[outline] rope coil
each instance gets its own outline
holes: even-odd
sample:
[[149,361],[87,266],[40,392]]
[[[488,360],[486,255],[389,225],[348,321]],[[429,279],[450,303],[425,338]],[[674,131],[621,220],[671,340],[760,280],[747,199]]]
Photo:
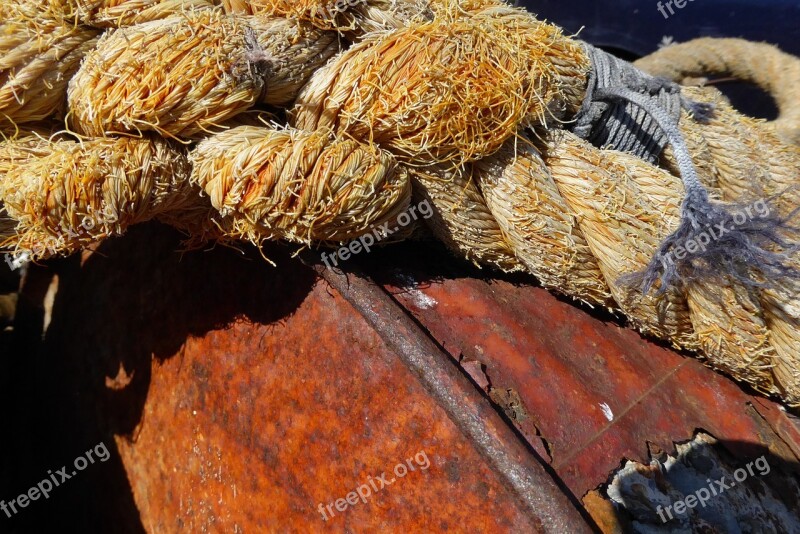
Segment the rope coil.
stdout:
[[0,8],[0,79],[0,127],[11,130],[16,123],[30,123],[62,115],[66,104],[64,97],[68,82],[78,69],[82,58],[96,46],[98,34],[96,30],[83,27],[65,26],[57,21],[36,19],[25,15],[12,5],[2,4]]
[[2,152],[0,196],[4,201],[6,213],[18,222],[17,235],[12,238],[12,245],[20,252],[36,258],[75,252],[99,240],[124,233],[132,225],[150,220],[160,214],[178,210],[199,203],[199,192],[192,187],[188,180],[190,169],[185,152],[159,137],[131,138],[101,138],[79,142],[68,140],[52,141],[36,136],[5,142]]
[[769,123],[786,143],[800,144],[800,109],[797,105],[798,96],[797,89],[800,85],[800,61],[771,45],[730,38],[701,38],[685,43],[671,45],[635,62],[637,67],[653,75],[680,82],[689,77],[707,77],[713,75],[729,75],[755,84],[771,95],[779,109],[779,118]]
[[224,16],[217,11],[200,10],[109,32],[100,39],[95,50],[88,54],[70,83],[68,96],[72,127],[81,134],[95,136],[124,132],[155,131],[165,136],[186,137],[210,130],[260,102],[281,106],[292,101],[308,77],[339,49],[335,34],[321,32],[288,20]]

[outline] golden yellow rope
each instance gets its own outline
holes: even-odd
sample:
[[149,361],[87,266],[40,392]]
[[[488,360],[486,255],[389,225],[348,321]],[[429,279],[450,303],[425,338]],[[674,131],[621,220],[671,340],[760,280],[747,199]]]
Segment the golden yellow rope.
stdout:
[[93,51],[87,55],[69,87],[70,121],[76,131],[88,136],[130,132],[155,131],[165,136],[186,137],[211,129],[260,102],[276,105],[290,104],[310,74],[339,49],[335,34],[327,33],[288,20],[257,17],[228,17],[215,10],[201,10],[181,15],[112,31],[102,37]]
[[192,154],[193,170],[191,180],[204,190],[221,216],[230,220],[229,236],[258,243],[270,239],[281,239],[301,243],[346,241],[368,232],[375,226],[395,218],[408,207],[411,191],[407,173],[399,167],[390,154],[349,140],[335,141],[325,131],[307,132],[296,130],[242,126],[210,137],[199,144]]
[[404,27],[392,32],[370,35],[316,72],[298,97],[291,122],[297,128],[309,130],[328,128],[339,134],[368,140],[386,148],[405,161],[415,163],[463,162],[491,155],[523,126],[556,124],[559,118],[580,105],[589,64],[580,44],[562,35],[559,29],[518,11],[505,7],[493,7],[475,12],[471,17],[445,17]]
[[5,130],[13,130],[16,124],[34,122],[62,114],[66,106],[66,88],[70,79],[78,69],[81,61],[96,46],[98,31],[86,27],[65,25],[62,21],[39,18],[13,4],[3,3],[0,7],[0,126]]
[[149,220],[161,214],[188,208],[202,202],[199,193],[189,182],[190,166],[184,149],[158,137],[128,138],[101,138],[79,142],[71,140],[50,140],[34,135],[4,142],[0,150],[0,194],[6,211],[17,223],[17,233],[6,245],[35,259],[73,252],[104,238],[123,234],[131,225]]

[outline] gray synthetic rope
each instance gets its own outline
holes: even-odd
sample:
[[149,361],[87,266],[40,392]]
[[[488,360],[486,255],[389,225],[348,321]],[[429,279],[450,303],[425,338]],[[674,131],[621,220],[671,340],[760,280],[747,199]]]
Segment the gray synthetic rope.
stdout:
[[776,278],[799,277],[798,271],[791,266],[790,255],[800,250],[796,240],[798,229],[787,224],[800,210],[796,210],[786,218],[774,215],[772,208],[762,217],[743,216],[745,206],[713,202],[698,176],[688,148],[679,127],[681,107],[691,111],[696,120],[705,120],[713,111],[713,107],[682,98],[679,86],[670,81],[654,78],[638,70],[632,65],[590,45],[584,43],[592,64],[585,99],[573,125],[573,132],[597,146],[631,153],[651,163],[655,163],[668,142],[672,146],[685,191],[679,227],[663,241],[644,271],[623,277],[620,282],[640,284],[642,292],[646,294],[658,283],[659,294],[674,286],[702,278],[730,277],[748,286],[764,286],[773,283]]
[[616,87],[623,87],[644,95],[654,102],[677,123],[680,117],[681,105],[680,86],[668,80],[655,78],[640,71],[631,64],[590,45],[583,43],[592,64],[585,99],[572,128],[573,133],[597,146],[631,153],[651,163],[655,163],[668,142],[663,132],[643,107],[623,100],[610,102],[596,95],[597,92]]
[[696,195],[699,201],[708,202],[708,193],[699,179],[688,148],[678,125],[678,120],[672,116],[650,98],[625,87],[609,87],[595,90],[594,98],[602,100],[618,100],[637,106],[647,114],[654,122],[656,127],[659,131],[661,137],[666,139],[672,147],[683,183],[685,187],[687,197]]

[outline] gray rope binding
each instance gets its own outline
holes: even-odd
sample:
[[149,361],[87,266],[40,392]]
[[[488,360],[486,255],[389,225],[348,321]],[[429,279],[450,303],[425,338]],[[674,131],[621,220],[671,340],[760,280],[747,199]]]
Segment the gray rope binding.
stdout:
[[685,190],[679,227],[663,241],[644,271],[623,277],[621,282],[638,284],[645,295],[655,286],[659,295],[671,287],[699,279],[727,275],[748,286],[766,286],[777,278],[798,277],[798,271],[790,266],[790,255],[800,249],[797,244],[797,229],[787,225],[800,208],[785,218],[773,214],[765,200],[766,213],[751,217],[752,207],[712,201],[699,178],[679,126],[682,107],[690,111],[695,120],[706,121],[713,112],[713,106],[688,100],[681,95],[680,86],[668,80],[655,78],[637,69],[633,65],[590,45],[584,43],[592,65],[585,100],[575,119],[572,131],[596,146],[631,153],[651,163],[656,163],[668,142],[672,146]]
[[656,163],[667,142],[665,135],[645,109],[631,102],[621,101],[609,101],[599,96],[598,91],[618,87],[624,87],[641,94],[646,95],[677,123],[681,113],[680,87],[671,81],[654,78],[636,69],[633,65],[590,45],[583,43],[592,64],[585,99],[572,128],[573,133],[597,146],[633,154],[651,163]]

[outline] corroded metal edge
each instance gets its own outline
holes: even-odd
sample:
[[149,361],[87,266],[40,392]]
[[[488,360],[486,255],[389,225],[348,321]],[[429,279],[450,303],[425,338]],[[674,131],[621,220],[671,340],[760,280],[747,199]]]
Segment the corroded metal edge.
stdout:
[[521,500],[533,521],[543,532],[593,532],[588,519],[581,514],[581,506],[574,496],[568,494],[545,469],[543,460],[523,444],[513,431],[474,386],[455,366],[450,359],[383,289],[356,270],[346,273],[325,268],[317,259],[304,254],[304,260],[355,308],[420,381],[425,388]]

